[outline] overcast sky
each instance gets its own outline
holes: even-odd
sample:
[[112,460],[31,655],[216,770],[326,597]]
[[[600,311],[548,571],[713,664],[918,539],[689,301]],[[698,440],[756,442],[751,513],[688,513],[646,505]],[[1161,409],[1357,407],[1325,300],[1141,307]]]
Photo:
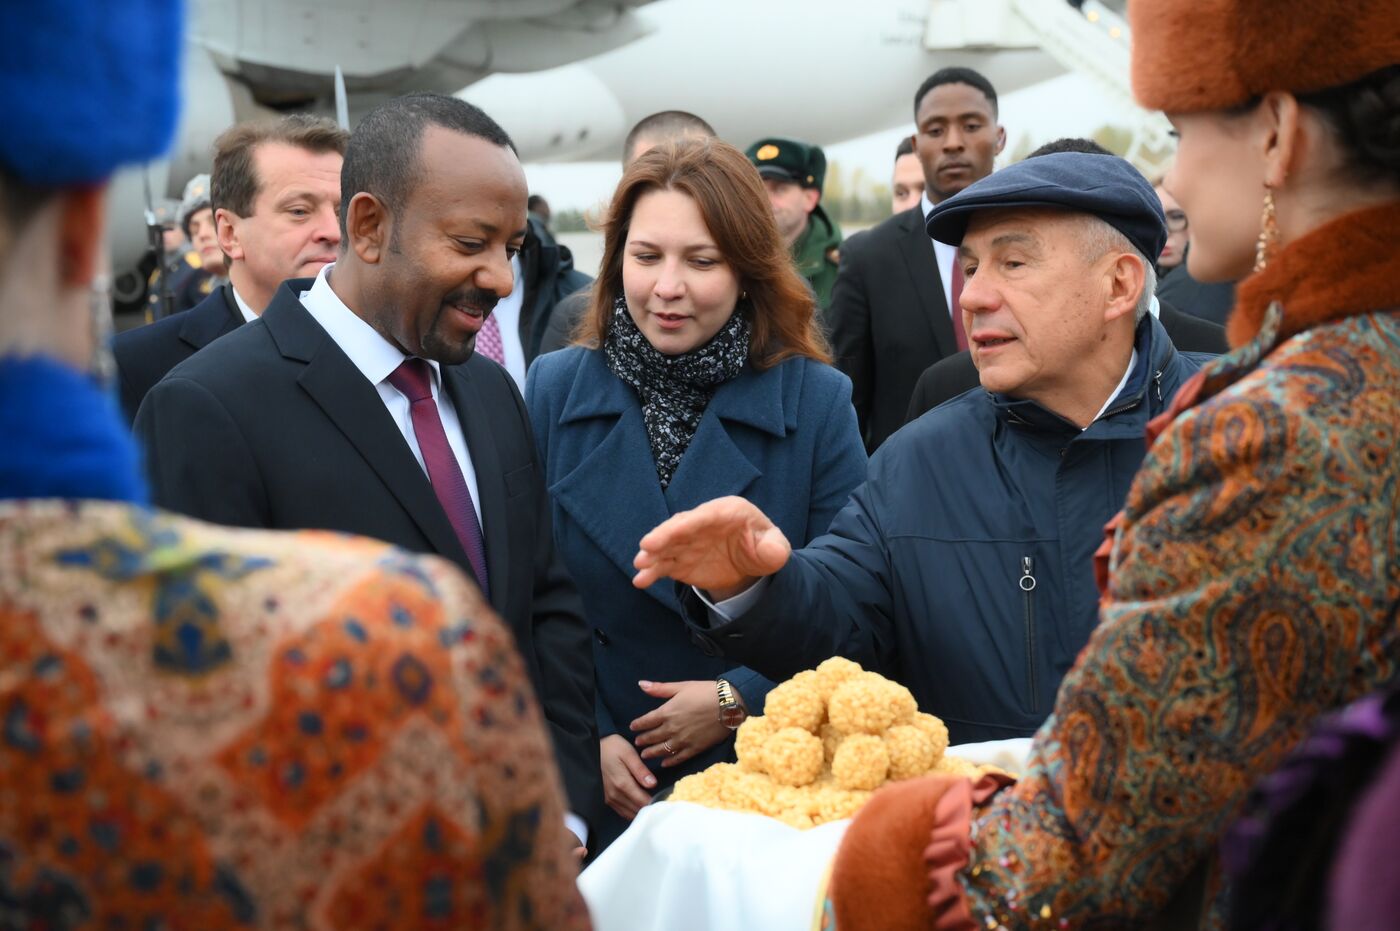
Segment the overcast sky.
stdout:
[[[1028,136],[1033,146],[1063,136],[1087,136],[1104,124],[1126,124],[1131,120],[1087,76],[1068,74],[1001,97],[1000,119],[1008,134],[1007,154],[1015,150],[1022,136]],[[553,209],[590,208],[607,199],[622,172],[617,162],[583,163],[533,163],[525,165],[531,192],[545,195]],[[898,140],[912,131],[912,116],[909,124],[826,147],[829,161],[839,162],[846,173],[862,167],[870,178],[887,179]],[[728,140],[740,146],[746,145],[753,140]]]

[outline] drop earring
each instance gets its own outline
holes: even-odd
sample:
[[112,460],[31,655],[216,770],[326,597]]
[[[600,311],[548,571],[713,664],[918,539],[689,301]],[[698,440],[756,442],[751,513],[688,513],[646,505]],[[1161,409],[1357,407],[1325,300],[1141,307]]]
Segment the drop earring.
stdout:
[[1276,214],[1276,207],[1272,189],[1266,185],[1259,235],[1257,242],[1254,272],[1259,272],[1266,268],[1279,239],[1279,232]]

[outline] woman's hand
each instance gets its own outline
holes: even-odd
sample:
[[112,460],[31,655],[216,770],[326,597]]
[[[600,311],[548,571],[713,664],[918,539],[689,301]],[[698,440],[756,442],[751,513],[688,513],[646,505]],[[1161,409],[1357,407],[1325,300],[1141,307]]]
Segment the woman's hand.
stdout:
[[651,801],[650,791],[656,787],[656,780],[627,739],[619,735],[609,735],[600,741],[601,770],[604,787],[605,799],[610,808],[629,821],[633,820],[639,811]]
[[715,683],[712,679],[659,683],[643,681],[638,684],[645,693],[655,698],[667,699],[663,705],[631,722],[631,729],[637,736],[635,741],[643,759],[663,758],[662,767],[675,766],[714,746],[730,736],[731,731],[718,721],[719,707]]

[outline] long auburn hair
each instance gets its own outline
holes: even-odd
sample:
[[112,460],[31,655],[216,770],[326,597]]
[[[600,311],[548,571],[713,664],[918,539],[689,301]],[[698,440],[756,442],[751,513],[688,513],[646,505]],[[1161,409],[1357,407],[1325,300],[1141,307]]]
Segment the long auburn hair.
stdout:
[[769,368],[791,357],[805,357],[828,364],[831,360],[830,350],[818,323],[813,295],[797,272],[788,250],[778,232],[768,199],[756,169],[738,149],[717,139],[685,139],[652,148],[631,163],[619,184],[601,226],[605,239],[600,275],[593,285],[590,308],[574,332],[575,342],[599,347],[611,324],[616,296],[623,293],[623,261],[630,223],[636,203],[643,194],[655,190],[675,190],[693,198],[725,262],[734,270],[752,308],[749,361],[758,369]]

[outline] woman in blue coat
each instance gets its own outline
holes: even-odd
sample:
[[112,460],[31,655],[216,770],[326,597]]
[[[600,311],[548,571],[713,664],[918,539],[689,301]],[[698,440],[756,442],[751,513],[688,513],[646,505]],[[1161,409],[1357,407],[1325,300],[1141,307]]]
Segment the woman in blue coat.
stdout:
[[738,149],[712,139],[655,148],[632,163],[616,190],[606,219],[602,269],[576,346],[538,358],[528,375],[526,396],[552,500],[555,539],[583,598],[594,636],[602,774],[613,823],[600,826],[604,844],[617,835],[657,791],[686,774],[733,757],[733,730],[747,714],[760,714],[771,682],[699,649],[687,632],[670,582],[639,591],[630,584],[639,538],[667,517],[719,496],[742,495],[764,509],[792,540],[818,537],[864,476],[866,461],[845,377],[832,367],[810,292],[793,267],[756,171]]

